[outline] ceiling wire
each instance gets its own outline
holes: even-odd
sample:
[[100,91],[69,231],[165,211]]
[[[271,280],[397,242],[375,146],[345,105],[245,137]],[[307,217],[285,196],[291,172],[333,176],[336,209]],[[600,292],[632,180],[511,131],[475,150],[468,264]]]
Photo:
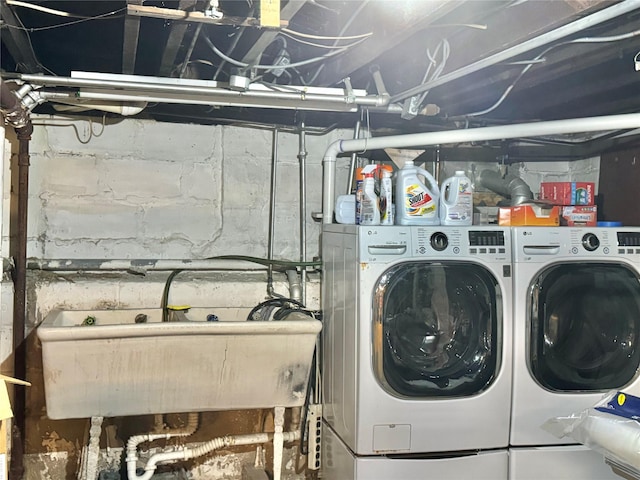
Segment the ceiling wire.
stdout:
[[333,40],[337,41],[342,40],[354,40],[371,36],[374,32],[370,32],[363,34],[348,36],[326,36],[307,34],[286,28],[282,28],[280,31],[293,35],[298,36],[305,38],[315,39],[322,40]]
[[343,48],[349,48],[354,45],[361,42],[355,42],[351,44],[339,46],[340,45],[328,45],[320,44],[300,39],[283,31],[281,34],[282,35],[292,39],[297,42],[307,45],[319,48],[330,49],[335,50]]
[[122,13],[127,9],[125,8],[120,9],[116,10],[95,16],[91,17],[85,17],[78,20],[57,24],[48,26],[27,28],[23,26],[21,27],[13,25],[3,24],[3,27],[14,28],[14,29],[23,30],[30,33],[40,31],[63,27],[69,26],[93,20],[109,19],[121,18],[125,16],[117,14]]
[[[345,23],[339,32],[338,37],[342,37],[347,30],[356,18],[371,0],[363,0],[355,11],[351,15]],[[310,79],[303,82],[306,86],[314,82],[324,68],[324,64],[321,64]],[[334,45],[338,42],[336,41]]]
[[305,60],[298,62],[291,63],[287,65],[253,65],[238,61],[226,55],[217,48],[205,34],[203,37],[208,46],[219,56],[224,60],[235,66],[243,68],[250,68],[260,70],[286,69],[293,68],[313,63],[324,60],[327,58],[337,55],[367,40],[367,38],[364,38],[342,48],[331,52],[324,55]]
[[560,47],[574,44],[587,43],[606,43],[619,41],[635,37],[640,35],[640,30],[636,30],[628,33],[613,36],[599,37],[584,37],[559,43],[548,47],[530,61],[522,70],[512,83],[506,89],[501,96],[493,105],[486,109],[463,115],[468,117],[481,116],[494,110],[500,106],[513,89],[520,79],[550,51]]

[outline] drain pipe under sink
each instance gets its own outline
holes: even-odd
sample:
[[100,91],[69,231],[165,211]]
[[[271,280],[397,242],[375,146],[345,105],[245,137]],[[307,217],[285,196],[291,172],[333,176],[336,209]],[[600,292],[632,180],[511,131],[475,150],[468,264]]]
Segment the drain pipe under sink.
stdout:
[[285,407],[276,407],[274,417],[275,433],[259,433],[218,437],[191,448],[181,447],[177,450],[153,454],[148,460],[144,468],[145,472],[141,476],[137,475],[137,446],[141,443],[161,439],[167,439],[178,436],[189,436],[196,430],[190,432],[186,430],[182,433],[150,434],[139,435],[131,437],[127,443],[127,480],[150,480],[159,464],[179,460],[186,460],[199,457],[224,447],[247,445],[256,445],[274,441],[274,451],[273,480],[281,480],[281,474],[284,442],[297,441],[300,437],[300,431],[283,432]]

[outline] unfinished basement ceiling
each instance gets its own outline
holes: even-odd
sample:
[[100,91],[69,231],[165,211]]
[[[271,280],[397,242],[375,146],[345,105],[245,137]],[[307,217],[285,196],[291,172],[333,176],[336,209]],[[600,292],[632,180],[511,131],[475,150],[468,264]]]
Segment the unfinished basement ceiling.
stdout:
[[[151,102],[137,116],[164,121],[207,124],[247,122],[323,128],[352,127],[358,119],[376,129],[395,133],[627,113],[640,111],[636,62],[640,47],[640,1],[562,0],[285,0],[73,1],[0,0],[3,81],[21,80],[18,73],[68,78],[74,71],[181,79],[215,80],[221,87],[241,90],[249,84],[262,85],[269,91],[290,92],[293,87],[335,87],[347,98],[351,89],[389,100],[389,106],[354,108],[351,112],[314,111],[289,109]],[[48,89],[64,90],[81,97],[82,87],[38,83],[31,75],[28,81],[44,92]],[[268,13],[263,8],[276,6],[280,11],[280,28],[262,27]],[[53,113],[53,101],[36,106],[34,112]],[[246,68],[242,65],[277,65],[289,68],[266,69]],[[376,84],[374,70],[381,72]]]

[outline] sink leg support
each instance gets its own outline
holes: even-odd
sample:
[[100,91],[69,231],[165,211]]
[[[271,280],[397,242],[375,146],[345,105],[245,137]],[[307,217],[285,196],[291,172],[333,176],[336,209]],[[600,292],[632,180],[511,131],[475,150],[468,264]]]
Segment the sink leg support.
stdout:
[[102,430],[103,417],[91,417],[91,424],[89,432],[90,435],[89,444],[83,449],[82,458],[83,465],[81,466],[79,480],[96,480],[98,476],[98,463],[100,452],[100,438]]
[[275,407],[274,412],[274,425],[275,427],[273,439],[274,452],[273,463],[273,480],[280,480],[283,460],[283,451],[284,439],[283,435],[284,419],[285,407]]

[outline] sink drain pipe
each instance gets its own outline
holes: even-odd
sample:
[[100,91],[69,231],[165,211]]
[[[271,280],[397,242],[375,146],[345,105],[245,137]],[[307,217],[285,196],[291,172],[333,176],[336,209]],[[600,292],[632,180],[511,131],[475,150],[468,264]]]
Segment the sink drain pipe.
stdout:
[[[249,434],[219,437],[192,448],[188,448],[184,447],[176,451],[156,453],[149,458],[145,467],[145,472],[139,476],[136,471],[137,457],[136,446],[143,441],[148,441],[170,437],[170,435],[141,435],[131,438],[127,445],[127,474],[129,480],[147,480],[151,479],[159,464],[179,460],[186,460],[199,457],[224,447],[261,444],[271,442],[276,434],[272,433],[257,433]],[[293,432],[285,432],[281,433],[283,442],[296,441],[299,439],[299,431]],[[274,476],[274,480],[279,480],[279,477]]]

